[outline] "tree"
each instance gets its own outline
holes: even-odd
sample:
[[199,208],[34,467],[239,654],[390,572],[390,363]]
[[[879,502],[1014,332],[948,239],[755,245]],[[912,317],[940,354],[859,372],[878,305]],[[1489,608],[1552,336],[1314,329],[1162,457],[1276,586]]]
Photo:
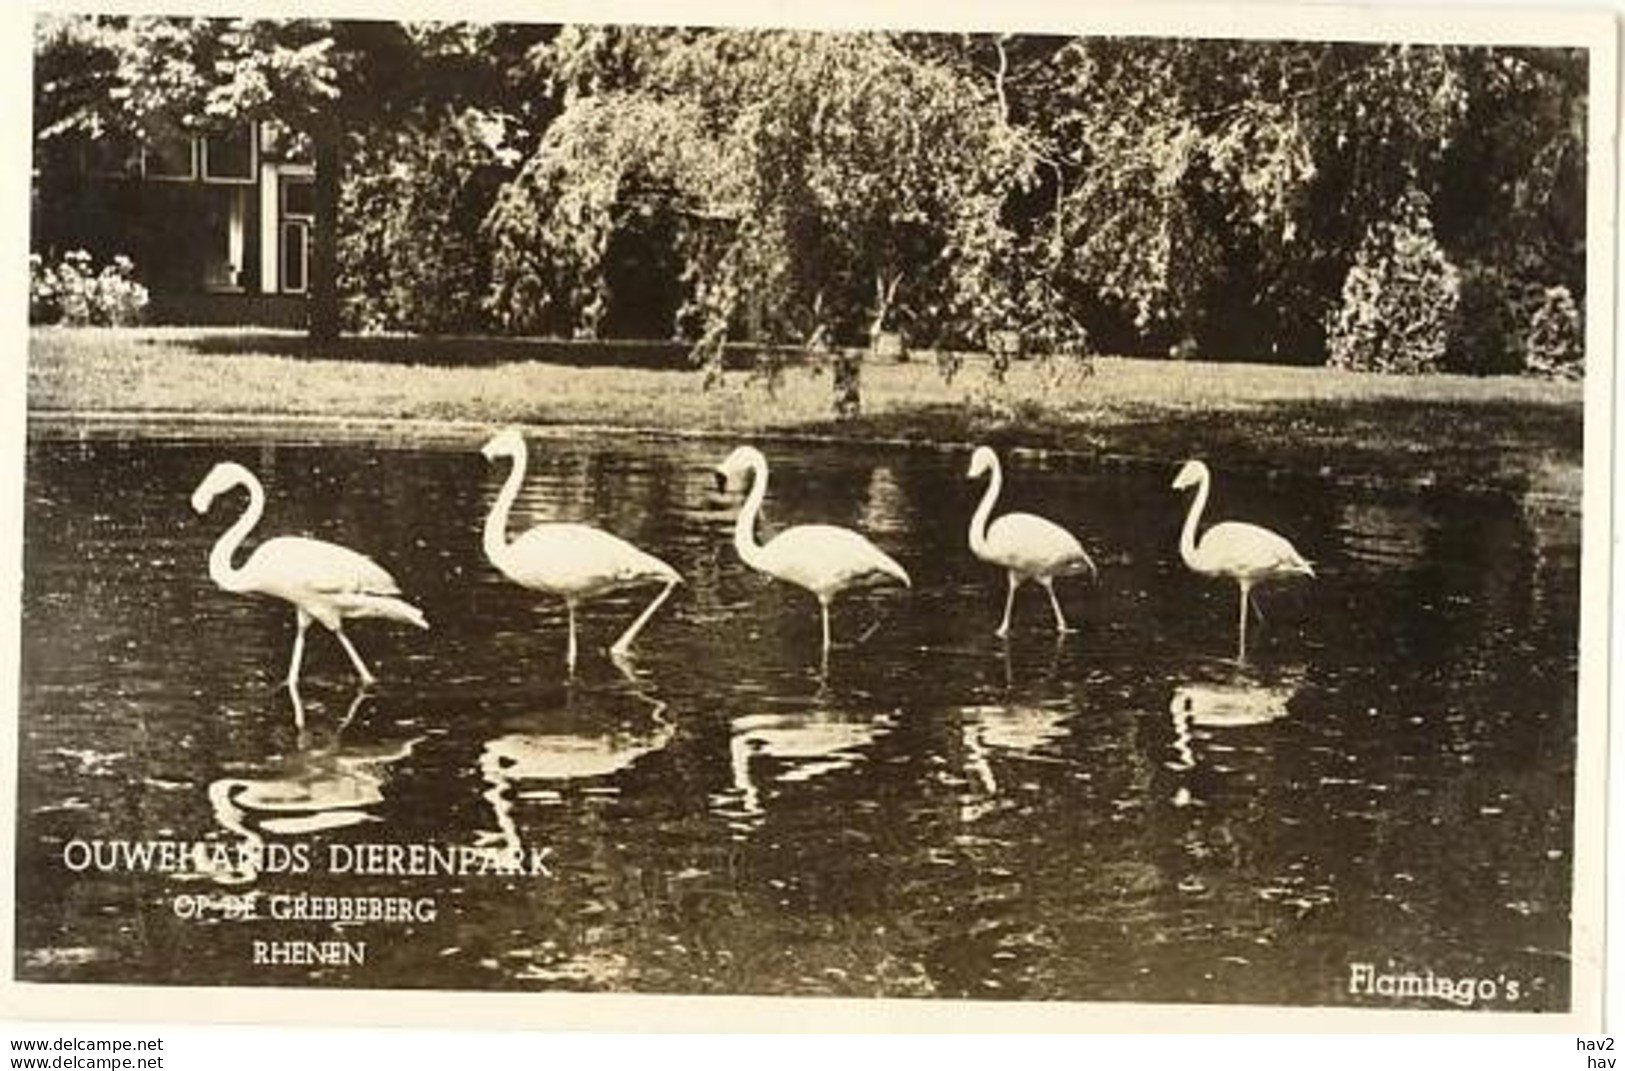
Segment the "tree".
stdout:
[[[1427,227],[1462,273],[1462,308],[1512,310],[1532,286],[1583,287],[1585,65],[1580,51],[1298,42],[1120,39],[1079,39],[1036,59],[1039,73],[1023,72],[1023,84],[1042,84],[1045,101],[1029,111],[1059,175],[1053,226],[1057,285],[1092,316],[1099,333],[1114,348],[1284,357],[1307,363],[1320,360],[1348,278],[1371,235],[1411,227],[1417,197],[1428,205]],[[1044,262],[1034,244],[1045,228],[1036,218],[1028,229],[1028,265]]]
[[311,269],[310,334],[315,342],[331,341],[339,332],[337,257],[339,192],[350,143],[465,88],[483,47],[507,32],[503,28],[439,24],[309,19],[281,20],[74,16],[40,19],[35,31],[36,64],[41,74],[36,101],[36,137],[45,141],[70,132],[97,134],[113,131],[143,136],[164,128],[196,133],[241,122],[275,119],[310,140],[315,160],[314,240]]
[[572,28],[564,29],[538,59],[553,73],[564,108],[491,212],[489,227],[494,247],[492,306],[511,328],[596,332],[609,303],[604,263],[612,238],[637,218],[669,219],[686,297],[673,322],[673,333],[696,341],[696,353],[714,360],[730,331],[745,324],[758,340],[797,341],[819,336],[850,344],[895,326],[944,339],[977,339],[1009,312],[1008,262],[1015,249],[1001,215],[1011,191],[1031,181],[1034,161],[1030,142],[1006,120],[990,87],[909,51],[887,34]]
[[[1462,106],[1462,94],[1441,50],[1292,42],[1121,39],[1080,39],[1054,54],[1054,100],[1047,112],[1045,134],[1065,172],[1053,226],[1066,251],[1062,267],[1091,297],[1098,310],[1120,318],[1118,337],[1135,344],[1229,344],[1253,351],[1315,334],[1366,229],[1390,210],[1400,192],[1416,181],[1427,182]],[[1236,291],[1252,295],[1251,308],[1237,306]]]

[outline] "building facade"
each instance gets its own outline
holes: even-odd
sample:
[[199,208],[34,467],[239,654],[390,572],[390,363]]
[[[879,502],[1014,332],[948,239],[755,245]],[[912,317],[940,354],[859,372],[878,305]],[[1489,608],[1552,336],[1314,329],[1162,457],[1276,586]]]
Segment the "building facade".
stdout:
[[121,254],[134,260],[136,279],[150,289],[149,323],[250,324],[305,327],[314,213],[314,171],[308,147],[282,127],[269,123],[248,123],[214,134],[171,133],[140,140],[110,137],[63,140],[35,151],[31,249],[53,262],[74,249],[86,250],[98,266]]

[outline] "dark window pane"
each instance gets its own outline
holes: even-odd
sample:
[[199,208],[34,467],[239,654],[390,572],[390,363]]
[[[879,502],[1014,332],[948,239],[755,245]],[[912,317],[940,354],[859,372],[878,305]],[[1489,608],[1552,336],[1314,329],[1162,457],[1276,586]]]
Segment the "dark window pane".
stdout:
[[253,179],[252,127],[246,125],[229,132],[208,136],[205,143],[205,178],[249,181]]
[[157,137],[147,143],[145,150],[145,170],[148,177],[177,178],[191,179],[195,176],[192,139],[183,133],[171,136]]
[[140,174],[140,154],[139,145],[129,138],[110,136],[91,139],[86,144],[86,167],[90,174],[101,175],[126,176]]
[[299,222],[288,222],[282,226],[282,290],[286,292],[303,292],[306,287],[306,269],[308,226]]
[[308,180],[291,180],[284,180],[283,189],[284,193],[283,214],[287,216],[312,217],[314,213],[314,183]]

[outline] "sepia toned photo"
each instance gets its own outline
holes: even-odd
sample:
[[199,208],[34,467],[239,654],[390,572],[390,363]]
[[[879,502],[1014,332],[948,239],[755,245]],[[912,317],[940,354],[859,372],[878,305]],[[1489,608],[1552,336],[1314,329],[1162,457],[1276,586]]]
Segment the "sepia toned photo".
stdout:
[[655,1020],[676,1029],[741,1029],[792,1008],[801,1026],[1208,1029],[1590,1030],[1600,1021],[1613,251],[1614,26],[1596,15],[1277,8],[1210,17],[1105,6],[1016,22],[989,9],[774,25],[693,10],[463,21],[406,7],[254,16],[42,10],[33,15],[26,408],[12,820],[8,998],[71,1019],[131,993],[176,1017],[433,1022],[469,1014],[514,1025],[613,1024],[635,996],[686,998]]

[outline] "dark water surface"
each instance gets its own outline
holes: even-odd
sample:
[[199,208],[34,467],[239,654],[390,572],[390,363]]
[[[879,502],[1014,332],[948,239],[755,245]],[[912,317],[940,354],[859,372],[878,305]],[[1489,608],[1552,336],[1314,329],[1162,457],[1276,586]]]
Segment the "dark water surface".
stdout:
[[[514,518],[589,520],[671,561],[688,580],[645,631],[625,673],[603,652],[653,591],[600,599],[586,608],[578,675],[565,678],[563,607],[505,582],[482,558],[478,530],[506,469],[486,464],[474,439],[453,449],[138,441],[34,441],[29,453],[20,746],[18,976],[48,981],[1223,1002],[1448,1007],[1440,998],[1350,993],[1351,968],[1496,982],[1496,1011],[1567,1008],[1579,577],[1579,518],[1484,495],[1358,491],[1317,480],[1253,479],[1218,466],[1211,518],[1242,517],[1287,533],[1321,573],[1316,581],[1264,589],[1248,669],[1234,667],[1235,585],[1190,575],[1175,549],[1186,500],[1167,488],[1173,470],[1007,456],[1004,509],[1034,509],[1077,532],[1101,563],[1100,581],[1058,585],[1079,634],[1056,643],[1041,591],[1023,589],[1010,643],[995,639],[1004,579],[968,554],[965,526],[982,486],[964,480],[965,455],[927,450],[770,447],[769,525],[818,520],[858,526],[911,570],[915,590],[849,597],[836,605],[837,648],[821,674],[815,601],[747,570],[727,542],[738,498],[717,493],[709,470],[730,443],[532,439],[532,468]],[[299,730],[284,676],[294,622],[281,603],[220,592],[207,578],[207,551],[247,500],[237,491],[197,518],[187,498],[211,464],[244,462],[267,485],[268,510],[249,547],[271,534],[312,534],[363,550],[392,570],[433,631],[360,621],[349,630],[382,682],[361,694],[334,639],[311,630]],[[70,844],[94,840],[299,848],[316,861],[307,872],[70,870]],[[535,849],[549,874],[440,876],[330,873],[330,848],[364,843]],[[431,898],[433,921],[364,923],[225,918],[225,904],[298,896]],[[366,942],[359,965],[254,965],[254,941]]]

